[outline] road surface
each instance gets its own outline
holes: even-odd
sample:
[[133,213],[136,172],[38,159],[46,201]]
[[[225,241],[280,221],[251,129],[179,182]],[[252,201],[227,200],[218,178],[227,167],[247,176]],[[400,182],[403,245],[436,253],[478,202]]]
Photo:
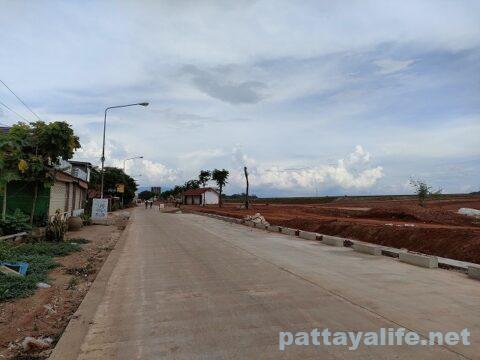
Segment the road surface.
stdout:
[[[192,214],[166,214],[150,209],[137,208],[121,242],[112,253],[111,257],[79,310],[78,319],[72,321],[53,354],[53,359],[270,359],[466,359],[480,359],[480,283],[454,271],[425,269],[401,263],[394,259],[360,254],[350,249],[330,247],[320,243],[267,232]],[[356,350],[349,350],[347,346],[286,346],[284,351],[279,351],[279,333],[329,329],[333,331],[378,331],[382,328],[398,328],[404,327],[425,336],[429,331],[458,331],[469,328],[471,346],[361,346]]]

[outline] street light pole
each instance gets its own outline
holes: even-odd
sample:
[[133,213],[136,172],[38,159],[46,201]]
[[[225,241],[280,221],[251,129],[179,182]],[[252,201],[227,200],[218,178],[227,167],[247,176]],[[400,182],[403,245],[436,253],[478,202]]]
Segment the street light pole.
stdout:
[[136,159],[143,159],[143,156],[137,156],[129,158],[123,160],[123,170],[125,174],[126,167],[125,163],[127,162],[125,161]]
[[105,147],[106,131],[106,127],[107,111],[111,109],[118,108],[128,107],[133,106],[142,106],[146,107],[150,104],[147,102],[141,102],[143,103],[139,103],[123,105],[108,107],[105,109],[104,116],[103,137],[102,153],[101,162],[101,197],[103,200],[104,192],[104,172],[105,152]]

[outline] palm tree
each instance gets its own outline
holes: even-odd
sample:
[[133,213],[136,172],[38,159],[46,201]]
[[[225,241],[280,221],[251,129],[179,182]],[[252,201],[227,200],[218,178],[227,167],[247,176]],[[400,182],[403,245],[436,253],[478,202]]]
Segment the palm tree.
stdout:
[[[199,175],[198,178],[199,183],[201,184],[203,188],[205,188],[207,183],[211,178],[211,172],[207,170],[201,170]],[[203,207],[205,204],[205,191],[203,194]]]
[[222,203],[222,193],[223,187],[227,184],[227,180],[229,175],[228,171],[224,169],[220,170],[216,169],[212,171],[212,180],[213,180],[217,183],[219,190],[219,207],[221,207]]

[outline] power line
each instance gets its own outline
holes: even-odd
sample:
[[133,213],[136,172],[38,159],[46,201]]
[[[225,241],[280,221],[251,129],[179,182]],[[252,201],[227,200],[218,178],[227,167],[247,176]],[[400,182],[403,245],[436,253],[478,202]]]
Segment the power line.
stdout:
[[0,105],[2,105],[13,113],[15,114],[24,120],[28,122],[30,121],[28,120],[24,117],[18,113],[2,102],[0,100]]
[[37,119],[41,121],[41,119],[26,103],[18,96],[0,79],[0,81],[15,97],[31,112]]

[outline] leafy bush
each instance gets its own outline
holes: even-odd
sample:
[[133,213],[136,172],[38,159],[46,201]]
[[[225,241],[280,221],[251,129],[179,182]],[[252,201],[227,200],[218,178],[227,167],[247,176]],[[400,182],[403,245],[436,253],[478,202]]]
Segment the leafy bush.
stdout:
[[84,226],[92,224],[91,223],[91,214],[84,212],[81,216],[82,221]]
[[442,189],[440,189],[434,192],[431,191],[432,187],[427,185],[425,181],[418,179],[411,178],[409,182],[410,182],[410,184],[414,189],[416,195],[417,195],[419,203],[420,206],[424,206],[426,201],[429,196],[437,196],[441,195],[442,191]]
[[4,235],[9,235],[24,232],[30,231],[32,227],[30,226],[29,221],[29,217],[20,210],[16,209],[12,215],[6,215],[5,220],[0,220],[0,232]]
[[57,210],[52,220],[48,222],[46,230],[46,236],[47,240],[57,242],[63,242],[65,238],[65,235],[68,229],[67,221],[62,218],[62,215],[59,210]]

